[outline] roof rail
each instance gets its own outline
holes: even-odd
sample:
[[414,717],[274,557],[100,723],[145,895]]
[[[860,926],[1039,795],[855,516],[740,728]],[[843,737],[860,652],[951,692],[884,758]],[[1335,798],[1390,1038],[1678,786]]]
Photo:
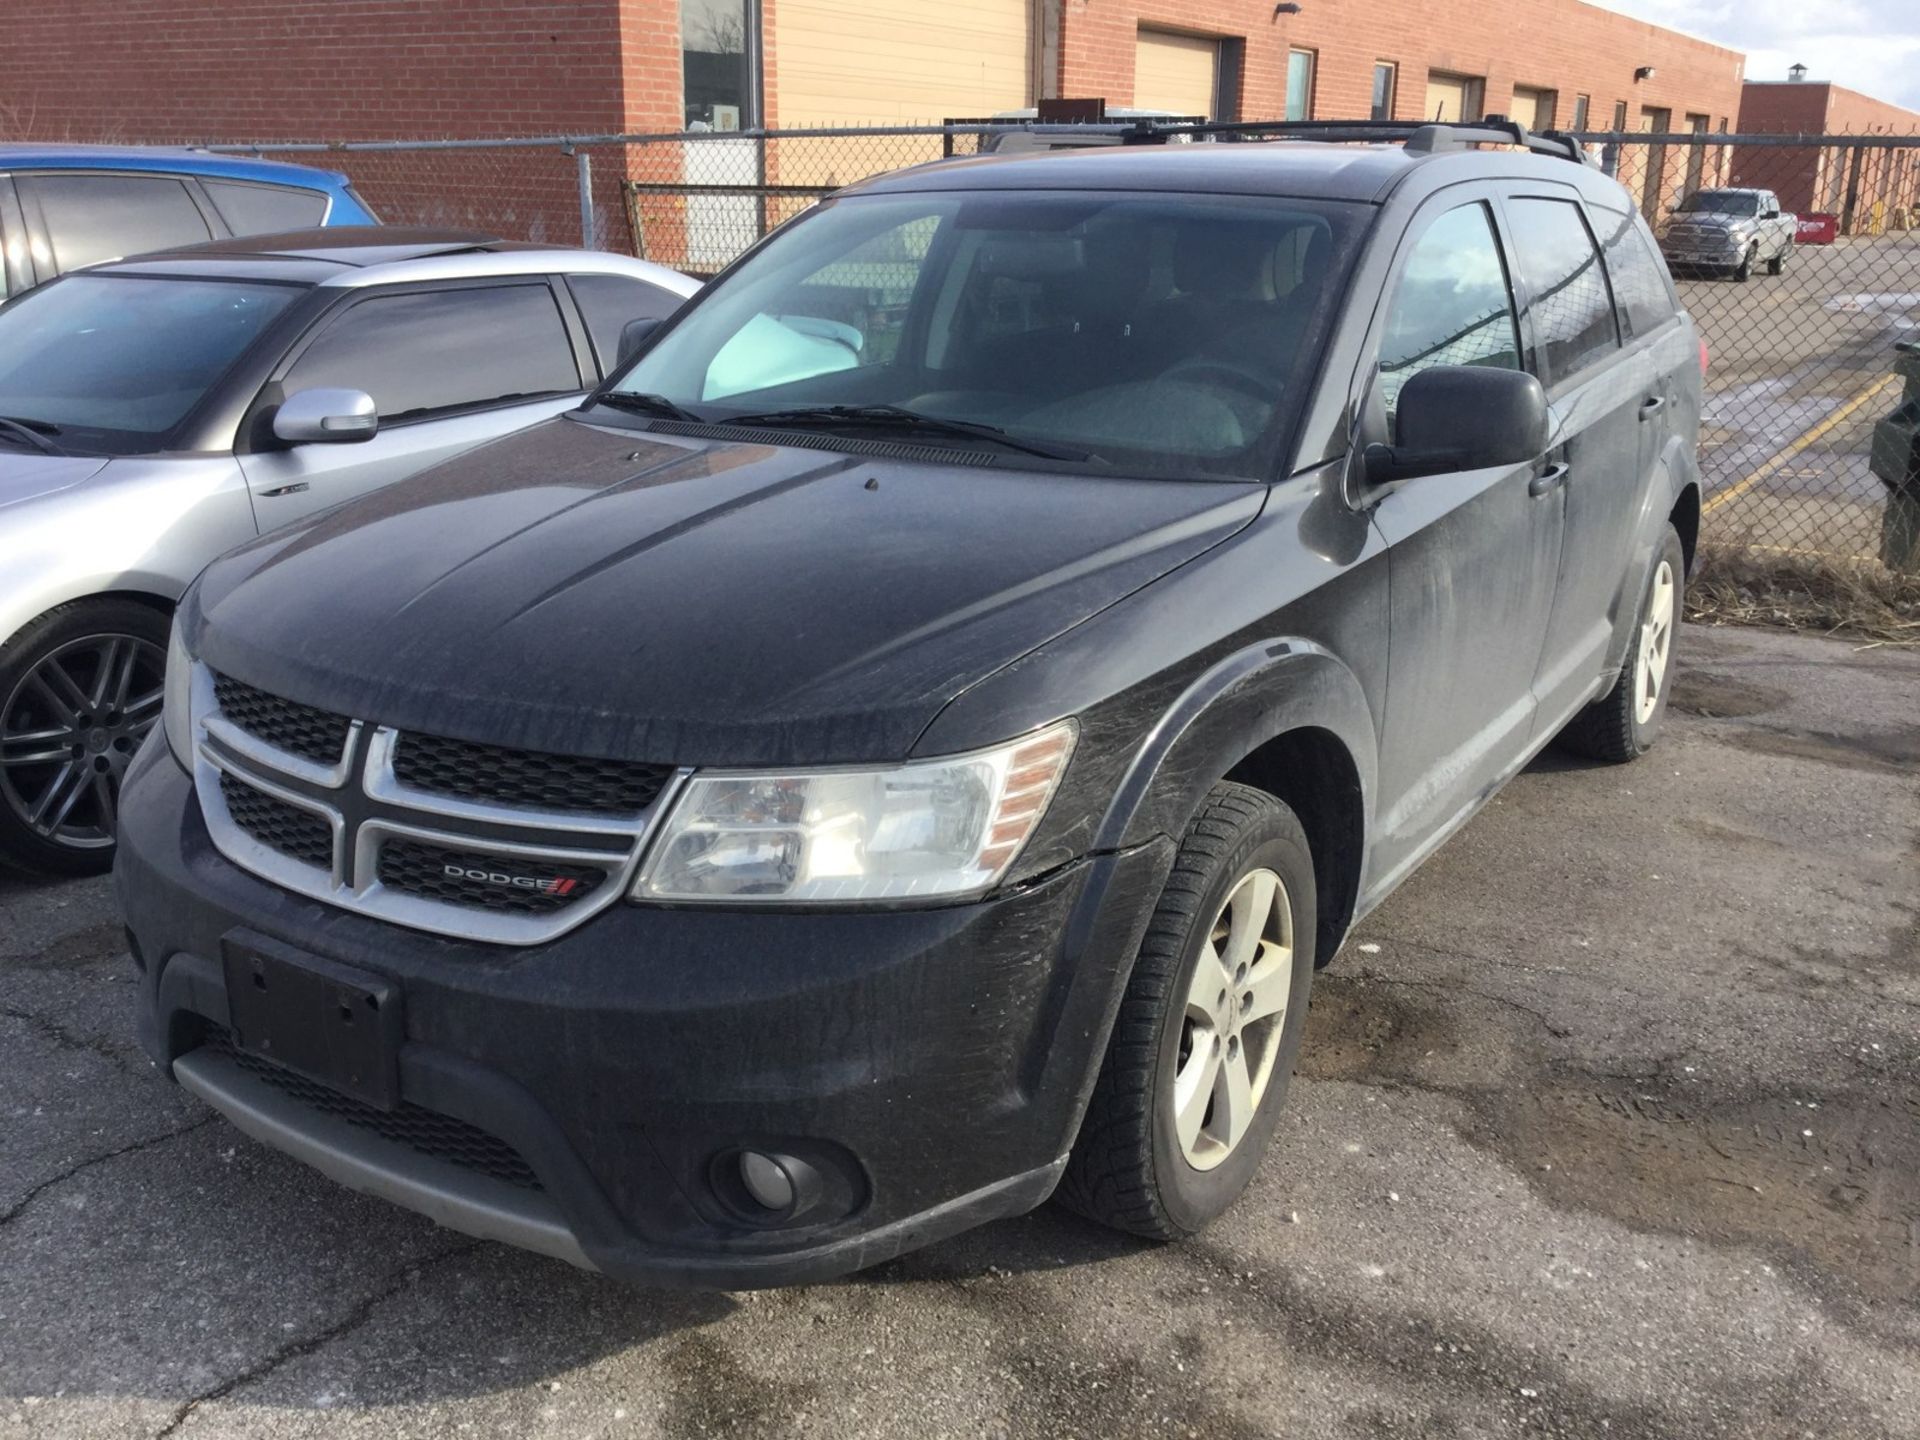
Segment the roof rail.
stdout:
[[1466,150],[1486,144],[1516,146],[1536,154],[1591,165],[1597,164],[1578,139],[1558,129],[1535,133],[1515,121],[1496,115],[1473,122],[1410,122],[1390,120],[1325,120],[1225,122],[1184,125],[1142,119],[1131,123],[1124,137],[1128,144],[1161,143],[1175,135],[1212,135],[1227,138],[1273,137],[1318,140],[1332,143],[1361,141],[1400,142],[1411,152],[1432,154]]

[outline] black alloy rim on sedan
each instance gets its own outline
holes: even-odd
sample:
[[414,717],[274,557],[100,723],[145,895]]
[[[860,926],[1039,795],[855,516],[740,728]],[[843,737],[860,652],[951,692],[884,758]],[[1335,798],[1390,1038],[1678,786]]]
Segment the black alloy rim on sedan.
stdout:
[[120,784],[144,736],[159,721],[163,706],[165,651],[149,640],[125,634],[97,634],[66,642],[39,659],[13,688],[0,709],[0,794],[11,812],[38,838],[63,848],[94,851],[114,844]]

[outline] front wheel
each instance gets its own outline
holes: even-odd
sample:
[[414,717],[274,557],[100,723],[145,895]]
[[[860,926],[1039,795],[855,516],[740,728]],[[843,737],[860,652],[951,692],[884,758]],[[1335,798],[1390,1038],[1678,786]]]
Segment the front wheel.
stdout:
[[1767,273],[1772,276],[1778,276],[1783,273],[1788,257],[1788,250],[1784,248],[1771,257],[1767,264]]
[[1563,748],[1604,763],[1625,763],[1647,752],[1656,742],[1668,703],[1673,671],[1673,640],[1684,606],[1685,554],[1677,531],[1669,524],[1646,581],[1627,660],[1612,690],[1575,716],[1558,738]]
[[1314,962],[1316,898],[1311,857],[1305,833],[1290,808],[1260,791],[1224,781],[1213,787],[1190,824],[1142,944],[1087,1111],[1056,1196],[1068,1208],[1114,1228],[1161,1240],[1193,1234],[1229,1207],[1244,1192],[1264,1154],[1283,1104],[1303,1033]]
[[1752,273],[1753,266],[1757,256],[1757,246],[1752,246],[1744,253],[1739,262],[1732,272],[1732,278],[1735,282],[1744,283],[1748,281]]
[[168,621],[160,611],[135,601],[99,598],[62,606],[30,622],[0,650],[0,860],[46,874],[75,875],[103,872],[113,861],[120,781],[141,741],[161,716]]

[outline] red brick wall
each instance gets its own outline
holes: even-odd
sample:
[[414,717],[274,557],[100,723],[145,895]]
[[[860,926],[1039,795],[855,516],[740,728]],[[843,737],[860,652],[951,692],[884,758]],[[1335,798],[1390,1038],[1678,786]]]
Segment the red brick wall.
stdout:
[[[1370,111],[1373,66],[1380,60],[1399,65],[1396,118],[1420,118],[1429,69],[1485,78],[1486,113],[1508,113],[1516,84],[1559,91],[1558,124],[1571,125],[1576,93],[1590,95],[1590,128],[1610,127],[1615,101],[1628,101],[1630,128],[1639,128],[1642,106],[1669,108],[1678,127],[1686,113],[1708,114],[1713,129],[1739,111],[1741,54],[1574,0],[1353,0],[1310,0],[1298,16],[1275,15],[1271,0],[1220,0],[1184,5],[1165,0],[1064,0],[1061,93],[1131,103],[1135,37],[1141,24],[1245,40],[1246,68],[1237,118],[1276,118],[1284,113],[1287,49],[1294,47],[1318,51],[1314,118],[1362,118]],[[1632,72],[1643,64],[1655,66],[1654,78],[1635,83]]]
[[[468,137],[618,130],[623,122],[621,0],[61,0],[57,4],[9,5],[0,62],[0,138],[150,141]],[[672,110],[678,109],[678,49],[673,50]]]
[[[1738,170],[1742,182],[1776,189],[1785,207],[1798,213],[1833,213],[1853,231],[1910,226],[1920,205],[1920,152],[1912,148],[1852,150],[1793,146],[1777,150],[1753,150],[1741,155]],[[1740,112],[1740,130],[1755,134],[1889,134],[1920,137],[1920,114],[1826,82],[1753,82],[1745,85]]]

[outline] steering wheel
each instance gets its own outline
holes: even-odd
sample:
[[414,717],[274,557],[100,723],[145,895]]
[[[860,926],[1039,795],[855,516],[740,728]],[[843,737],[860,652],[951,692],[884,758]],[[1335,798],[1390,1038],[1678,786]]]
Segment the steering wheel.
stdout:
[[1278,388],[1272,379],[1251,369],[1228,362],[1213,360],[1197,360],[1178,364],[1163,375],[1163,380],[1182,380],[1197,376],[1239,392],[1269,406],[1278,402]]

